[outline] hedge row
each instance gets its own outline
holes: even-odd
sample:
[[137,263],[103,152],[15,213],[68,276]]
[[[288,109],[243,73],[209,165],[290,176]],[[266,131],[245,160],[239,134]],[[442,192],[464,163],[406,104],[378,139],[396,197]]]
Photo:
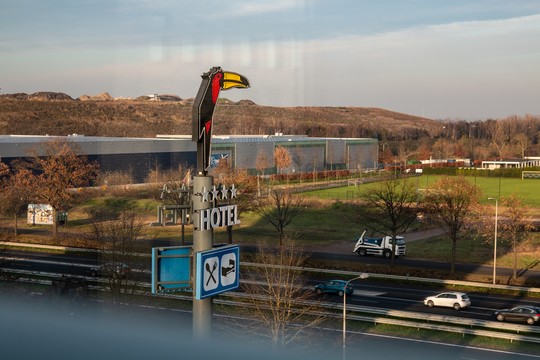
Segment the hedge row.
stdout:
[[429,175],[458,175],[475,177],[495,177],[518,178],[522,178],[522,171],[540,171],[540,167],[530,167],[526,168],[503,168],[490,170],[488,169],[464,168],[424,168],[422,173]]
[[309,180],[318,179],[330,180],[335,179],[341,179],[346,178],[351,176],[351,172],[348,170],[326,170],[328,171],[314,172],[297,173],[289,174],[274,174],[269,176],[272,181],[279,181],[277,182],[286,181]]

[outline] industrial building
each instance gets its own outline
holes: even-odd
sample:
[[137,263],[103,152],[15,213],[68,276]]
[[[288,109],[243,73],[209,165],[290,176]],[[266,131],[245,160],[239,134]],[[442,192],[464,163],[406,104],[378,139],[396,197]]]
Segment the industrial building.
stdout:
[[[213,136],[212,141],[211,160],[212,166],[216,166],[220,160],[226,158],[231,166],[237,169],[244,169],[253,174],[263,167],[265,174],[277,173],[273,158],[274,149],[278,146],[285,147],[291,155],[292,163],[288,169],[282,169],[283,173],[292,173],[347,169],[355,171],[377,168],[378,158],[378,139],[362,138],[311,138],[304,136],[276,135],[261,136]],[[39,149],[42,143],[55,139],[70,141],[78,146],[90,161],[98,161],[101,171],[129,171],[136,182],[144,182],[149,172],[157,168],[162,170],[177,169],[179,165],[186,167],[196,167],[196,145],[191,139],[191,135],[160,135],[155,138],[96,137],[73,134],[69,136],[44,136],[0,135],[0,160],[8,165],[16,159],[28,157],[31,149]]]

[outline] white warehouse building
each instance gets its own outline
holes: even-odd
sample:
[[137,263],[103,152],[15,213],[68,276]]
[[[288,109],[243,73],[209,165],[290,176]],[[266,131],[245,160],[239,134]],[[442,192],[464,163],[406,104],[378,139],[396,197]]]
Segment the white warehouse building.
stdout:
[[[261,159],[265,159],[265,174],[277,173],[273,158],[274,149],[279,146],[285,147],[291,155],[292,163],[289,168],[283,169],[283,173],[292,173],[347,169],[353,171],[378,168],[378,140],[369,138],[312,138],[304,136],[278,135],[259,136],[213,136],[211,154],[213,167],[220,159],[227,158],[230,165],[237,169],[244,169],[254,175],[260,167]],[[177,169],[179,165],[190,167],[196,167],[196,145],[191,139],[191,135],[159,135],[155,138],[138,138],[94,137],[74,134],[66,136],[0,135],[0,160],[8,165],[14,160],[27,157],[30,149],[38,149],[44,143],[53,139],[70,141],[77,145],[90,161],[98,161],[101,171],[130,171],[136,182],[144,182],[149,172],[157,167],[163,170]]]

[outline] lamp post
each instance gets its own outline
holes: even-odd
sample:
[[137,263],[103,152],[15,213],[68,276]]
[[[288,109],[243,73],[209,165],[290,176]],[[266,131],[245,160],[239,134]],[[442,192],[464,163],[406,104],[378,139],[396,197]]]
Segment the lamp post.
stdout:
[[494,249],[493,270],[493,285],[497,284],[496,283],[496,262],[497,256],[496,258],[497,252],[497,240],[498,220],[498,199],[496,198],[488,198],[488,200],[495,200],[496,205],[495,206],[495,221],[494,242]]
[[347,287],[352,281],[360,279],[365,279],[369,277],[370,276],[366,273],[361,273],[360,275],[347,281],[344,287],[343,292],[343,345],[343,360],[345,360],[346,357],[345,353],[346,345],[346,299],[347,293],[346,291]]

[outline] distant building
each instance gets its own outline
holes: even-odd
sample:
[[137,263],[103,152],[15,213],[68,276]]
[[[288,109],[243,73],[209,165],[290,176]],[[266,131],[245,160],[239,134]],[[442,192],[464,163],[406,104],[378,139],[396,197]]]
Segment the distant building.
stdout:
[[[292,173],[347,169],[354,171],[377,169],[378,160],[378,140],[369,138],[311,138],[304,136],[278,135],[260,136],[213,136],[211,154],[213,167],[217,165],[221,159],[227,158],[230,165],[236,169],[245,169],[254,175],[260,166],[256,163],[266,157],[265,174],[277,173],[273,158],[274,149],[279,145],[287,148],[293,161],[289,168],[283,169],[283,173]],[[187,167],[196,167],[196,145],[191,139],[191,135],[160,135],[155,138],[93,137],[74,134],[66,137],[39,136],[0,135],[0,160],[9,165],[13,160],[27,157],[29,149],[38,148],[40,144],[55,138],[69,140],[78,145],[83,153],[92,161],[97,161],[104,172],[122,171],[131,173],[136,182],[144,182],[150,171],[158,168],[162,170],[177,169],[179,165]]]
[[196,163],[196,146],[191,140],[191,136],[180,139],[152,138],[106,137],[96,137],[73,134],[69,136],[34,136],[0,135],[0,155],[3,162],[9,165],[13,160],[28,157],[29,149],[39,149],[39,145],[52,139],[62,139],[71,141],[78,146],[90,161],[97,161],[102,172],[114,172],[118,171],[129,172],[136,182],[144,182],[149,172],[157,167],[162,170],[171,169],[177,169],[179,165],[192,166]]
[[529,157],[522,159],[505,159],[489,161],[482,161],[482,168],[485,169],[516,168],[540,167],[540,157]]
[[292,163],[287,169],[282,169],[284,174],[330,170],[342,170],[346,169],[354,171],[370,169],[377,169],[378,161],[378,140],[369,138],[313,138],[302,136],[278,134],[274,135],[246,135],[212,136],[211,162],[212,166],[216,166],[220,160],[226,158],[234,169],[244,169],[253,174],[262,166],[256,163],[263,157],[268,161],[265,168],[265,174],[277,173],[273,158],[274,149],[279,146],[285,147],[291,155]]

